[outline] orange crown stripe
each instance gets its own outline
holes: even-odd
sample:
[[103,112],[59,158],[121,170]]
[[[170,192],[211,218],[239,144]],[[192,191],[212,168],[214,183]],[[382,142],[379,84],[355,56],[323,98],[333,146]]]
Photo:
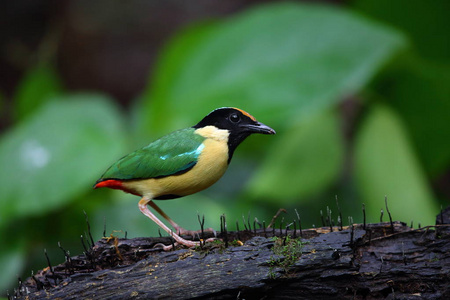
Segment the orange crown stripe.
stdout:
[[256,119],[251,115],[245,111],[241,109],[233,107],[235,109],[239,111],[243,114],[245,115],[254,121],[256,121]]

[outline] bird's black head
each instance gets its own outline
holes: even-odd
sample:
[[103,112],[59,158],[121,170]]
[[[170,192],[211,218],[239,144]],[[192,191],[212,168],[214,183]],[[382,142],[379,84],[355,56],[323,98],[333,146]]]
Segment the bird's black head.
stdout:
[[226,130],[229,132],[228,142],[229,148],[229,159],[230,159],[235,149],[245,138],[254,133],[267,134],[276,134],[275,130],[262,123],[258,122],[255,118],[245,111],[235,108],[227,107],[215,109],[194,126],[194,128],[202,128],[208,126],[213,126],[219,129]]

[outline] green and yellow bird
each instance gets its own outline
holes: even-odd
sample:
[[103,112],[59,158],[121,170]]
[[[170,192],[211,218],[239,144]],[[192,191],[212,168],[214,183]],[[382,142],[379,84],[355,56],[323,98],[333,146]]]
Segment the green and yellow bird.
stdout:
[[[150,218],[175,239],[177,243],[190,247],[195,246],[198,242],[189,241],[178,236],[188,231],[183,229],[166,215],[152,200],[172,199],[189,195],[207,188],[216,182],[225,172],[237,146],[249,136],[254,133],[269,134],[276,134],[273,129],[259,122],[247,112],[236,108],[225,107],[214,110],[192,127],[179,130],[166,135],[144,147],[120,159],[110,167],[106,171],[96,183],[94,188],[106,187],[121,190],[142,197],[139,203],[139,208],[143,214]],[[152,207],[174,227],[175,233],[170,229],[151,212],[147,205]],[[170,249],[169,245],[164,249]]]

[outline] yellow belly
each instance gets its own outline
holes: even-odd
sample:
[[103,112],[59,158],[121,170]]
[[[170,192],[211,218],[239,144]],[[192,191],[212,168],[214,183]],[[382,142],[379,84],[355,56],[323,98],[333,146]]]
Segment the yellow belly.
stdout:
[[226,170],[228,165],[228,146],[226,140],[218,140],[207,138],[203,143],[205,146],[199,157],[196,165],[190,170],[185,173],[161,178],[154,178],[142,180],[130,181],[124,183],[126,188],[150,199],[166,195],[186,196],[200,191],[209,187],[222,177]]

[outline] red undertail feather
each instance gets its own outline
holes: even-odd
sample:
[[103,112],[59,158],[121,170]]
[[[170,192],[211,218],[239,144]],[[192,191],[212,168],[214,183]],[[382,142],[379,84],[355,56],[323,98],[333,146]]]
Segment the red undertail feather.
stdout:
[[93,187],[96,188],[100,188],[105,187],[113,189],[122,189],[124,188],[122,182],[118,180],[108,179],[110,180],[106,180],[96,183],[97,184]]
[[118,189],[123,191],[129,193],[139,196],[142,196],[135,192],[128,189],[124,186],[123,181],[112,179],[106,179],[108,180],[101,181],[95,184],[94,187],[95,189],[105,187],[113,189]]
[[113,189],[117,189],[126,191],[125,187],[123,185],[122,181],[118,180],[108,179],[110,180],[105,180],[97,183],[94,187],[95,189],[105,187]]

